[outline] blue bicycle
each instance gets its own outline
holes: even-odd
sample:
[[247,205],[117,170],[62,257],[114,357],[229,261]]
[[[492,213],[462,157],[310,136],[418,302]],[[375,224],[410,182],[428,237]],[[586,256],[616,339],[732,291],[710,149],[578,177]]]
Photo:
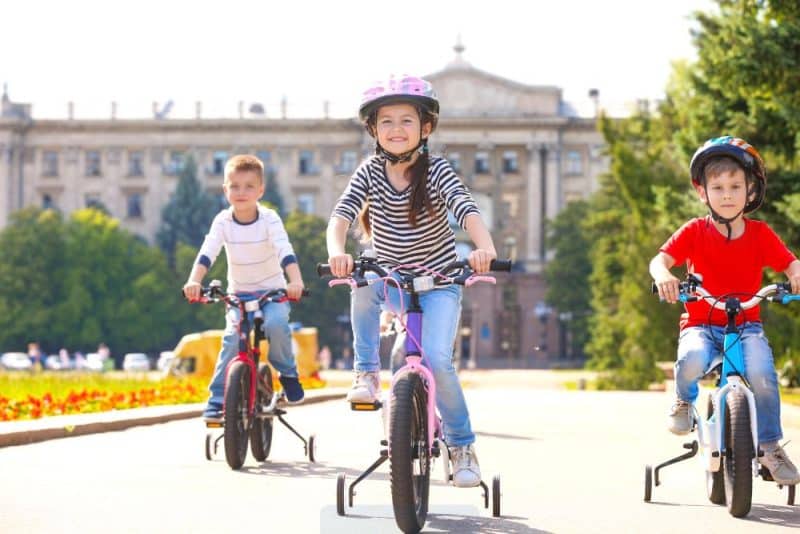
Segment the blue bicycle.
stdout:
[[[768,284],[753,295],[739,293],[717,296],[712,295],[702,287],[702,277],[690,274],[680,285],[679,301],[684,303],[706,299],[714,308],[726,312],[727,320],[722,354],[715,358],[705,373],[705,377],[716,378],[716,389],[709,395],[706,418],[700,417],[695,406],[691,407],[695,427],[699,438],[682,446],[690,451],[653,467],[646,465],[644,502],[651,502],[653,481],[660,486],[659,471],[663,468],[695,456],[699,450],[706,473],[708,499],[715,504],[727,504],[730,515],[743,518],[751,510],[753,477],[760,475],[766,481],[773,480],[768,470],[757,462],[764,453],[759,449],[756,406],[753,393],[745,377],[745,362],[742,348],[740,331],[736,324],[736,317],[745,310],[755,307],[764,300],[784,304],[800,299],[800,295],[792,294],[790,283]],[[787,504],[794,505],[795,485],[788,487]],[[743,303],[739,297],[749,298]]]

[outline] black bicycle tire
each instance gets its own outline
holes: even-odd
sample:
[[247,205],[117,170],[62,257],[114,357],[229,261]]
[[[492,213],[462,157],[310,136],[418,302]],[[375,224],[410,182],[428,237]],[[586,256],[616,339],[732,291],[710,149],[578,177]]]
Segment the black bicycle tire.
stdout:
[[[407,373],[396,380],[392,390],[390,426],[390,476],[392,500],[395,518],[398,527],[405,533],[416,533],[422,529],[427,518],[430,475],[430,462],[427,429],[427,393],[419,376],[413,373]],[[413,463],[420,460],[420,472],[419,476],[414,476]],[[421,460],[414,459],[414,448],[423,456]]]
[[[269,418],[256,417],[253,422],[250,433],[250,444],[251,452],[256,461],[262,462],[266,460],[270,455],[273,431],[273,420]],[[270,369],[268,365],[261,363],[258,370],[259,383],[263,380],[267,387],[263,392],[260,386],[256,393],[256,409],[260,411],[261,408],[269,404],[271,400],[272,384],[272,377]]]
[[751,509],[752,495],[752,461],[754,457],[753,442],[748,401],[743,392],[733,389],[727,393],[725,405],[725,444],[724,467],[725,488],[729,513],[735,517],[745,517]]
[[231,363],[228,370],[225,391],[224,443],[226,460],[231,469],[237,470],[241,468],[246,458],[248,441],[248,430],[244,417],[248,408],[247,406],[250,384],[249,369],[246,364],[240,361]]

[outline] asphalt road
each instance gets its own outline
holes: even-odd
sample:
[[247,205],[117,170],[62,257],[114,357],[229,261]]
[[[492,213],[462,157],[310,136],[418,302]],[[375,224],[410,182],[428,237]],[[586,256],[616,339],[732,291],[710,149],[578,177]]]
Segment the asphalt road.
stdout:
[[[222,451],[212,462],[204,458],[205,429],[198,418],[0,449],[0,532],[185,532],[189,533],[249,531],[357,533],[396,532],[392,515],[387,464],[359,487],[354,506],[345,518],[335,515],[336,474],[343,471],[351,481],[377,457],[381,432],[380,413],[352,413],[343,400],[291,408],[287,418],[304,436],[316,432],[318,463],[311,464],[304,456],[302,443],[284,427],[276,427],[270,459],[262,464],[249,457],[241,472],[229,470]],[[755,481],[752,513],[744,520],[731,518],[724,507],[711,505],[706,498],[704,474],[698,461],[691,460],[663,470],[661,486],[654,488],[653,503],[643,503],[644,466],[682,453],[681,440],[665,431],[665,414],[671,399],[666,393],[602,393],[514,387],[473,386],[466,391],[478,439],[477,449],[485,481],[500,474],[502,518],[495,518],[484,508],[480,489],[458,489],[443,485],[441,464],[434,465],[427,532],[527,533],[532,532],[779,532],[800,527],[800,508],[785,505],[786,492],[760,480]],[[800,415],[797,408],[785,408],[785,438],[800,439]],[[790,454],[800,461],[800,447],[789,445]]]

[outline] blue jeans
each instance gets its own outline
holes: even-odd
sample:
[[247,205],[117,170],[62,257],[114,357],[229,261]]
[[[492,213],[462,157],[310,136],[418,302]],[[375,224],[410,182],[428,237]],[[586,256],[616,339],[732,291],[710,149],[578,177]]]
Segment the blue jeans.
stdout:
[[[761,443],[775,442],[783,438],[780,420],[780,403],[777,378],[772,352],[767,339],[764,334],[761,323],[750,322],[745,324],[740,341],[744,355],[745,365],[744,373],[751,386],[755,397],[758,426],[758,438]],[[698,381],[703,375],[715,356],[721,354],[724,338],[724,327],[718,326],[687,327],[680,334],[677,359],[675,366],[676,391],[679,398],[693,403],[698,395]]]
[[[264,319],[263,327],[264,333],[269,342],[268,359],[275,369],[283,376],[298,376],[295,359],[292,349],[291,331],[288,324],[289,318],[290,304],[286,302],[279,303],[267,302],[261,308]],[[223,335],[221,348],[209,388],[210,394],[208,405],[221,408],[223,404],[225,379],[225,373],[228,363],[238,354],[239,346],[239,340],[237,328],[240,312],[238,308],[229,307],[226,313],[226,327]],[[256,295],[239,296],[244,300],[256,300]],[[252,326],[252,312],[247,312]]]
[[[437,396],[437,407],[442,417],[444,437],[449,446],[461,446],[470,444],[475,441],[463,392],[453,365],[453,349],[461,308],[462,286],[452,285],[422,293],[419,298],[424,314],[422,324],[422,342],[427,364],[435,377]],[[400,291],[390,283],[388,290],[389,303],[384,300],[384,282],[377,282],[371,285],[355,289],[351,293],[351,317],[354,339],[355,370],[360,371],[380,371],[379,346],[379,318],[381,309],[390,307],[396,311],[400,310]],[[403,309],[407,310],[410,303],[410,296],[403,293]]]

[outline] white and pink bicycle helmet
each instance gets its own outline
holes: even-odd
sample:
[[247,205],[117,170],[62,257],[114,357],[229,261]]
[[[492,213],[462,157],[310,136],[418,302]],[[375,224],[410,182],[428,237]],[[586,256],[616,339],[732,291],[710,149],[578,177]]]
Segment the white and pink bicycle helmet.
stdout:
[[366,90],[363,94],[361,104],[359,108],[359,117],[361,121],[366,122],[375,110],[380,106],[391,103],[406,102],[420,106],[436,118],[439,112],[439,102],[436,94],[430,82],[418,77],[404,75],[397,79],[392,76],[388,80],[380,82]]

